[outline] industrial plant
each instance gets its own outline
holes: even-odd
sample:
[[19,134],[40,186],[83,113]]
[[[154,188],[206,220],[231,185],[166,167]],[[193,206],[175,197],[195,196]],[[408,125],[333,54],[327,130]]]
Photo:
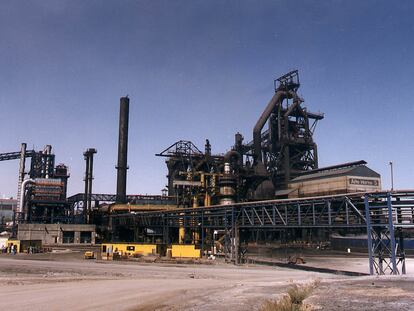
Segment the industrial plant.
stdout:
[[386,191],[382,189],[381,176],[369,167],[364,159],[320,168],[318,161],[318,147],[314,137],[318,122],[323,122],[324,114],[308,111],[298,92],[301,84],[298,71],[294,70],[274,80],[274,91],[255,124],[251,125],[252,133],[235,133],[233,145],[227,153],[214,154],[209,139],[205,140],[204,149],[190,141],[180,138],[154,156],[165,158],[167,176],[166,187],[161,195],[127,195],[128,145],[139,143],[128,139],[129,113],[130,97],[120,98],[118,156],[116,193],[96,193],[93,188],[94,157],[100,156],[98,150],[92,147],[83,152],[85,163],[84,192],[68,196],[67,189],[68,182],[81,182],[71,180],[66,165],[57,163],[51,145],[46,145],[43,150],[28,150],[26,143],[22,143],[19,151],[0,154],[0,161],[19,160],[19,164],[16,207],[9,226],[11,235],[7,242],[8,251],[23,252],[30,247],[50,247],[62,245],[99,245],[101,260],[151,255],[166,258],[223,259],[226,263],[241,264],[254,260],[254,245],[275,245],[289,247],[293,245],[325,246],[347,248],[345,238],[334,240],[335,236],[366,236],[357,247],[367,253],[370,274],[406,274],[405,253],[412,249],[411,238],[414,221],[414,192],[398,190]]

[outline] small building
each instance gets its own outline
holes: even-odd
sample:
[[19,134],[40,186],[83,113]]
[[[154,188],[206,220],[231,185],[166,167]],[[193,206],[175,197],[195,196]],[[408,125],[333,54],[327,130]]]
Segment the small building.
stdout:
[[290,181],[287,192],[289,198],[317,196],[361,192],[373,192],[381,190],[381,175],[367,167],[365,161],[358,161],[313,170]]
[[43,245],[79,244],[95,244],[96,229],[96,225],[76,224],[18,224],[17,236],[17,240],[41,240]]
[[12,220],[13,218],[14,211],[17,209],[17,200],[15,199],[0,199],[0,223],[4,222],[8,222]]

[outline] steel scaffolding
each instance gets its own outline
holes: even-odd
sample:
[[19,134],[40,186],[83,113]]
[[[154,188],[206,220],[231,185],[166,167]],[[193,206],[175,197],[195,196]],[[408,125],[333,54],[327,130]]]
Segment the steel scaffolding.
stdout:
[[380,275],[389,274],[406,274],[403,228],[412,227],[413,223],[413,208],[411,200],[413,198],[399,193],[381,193],[377,194],[365,194],[365,208],[369,261],[370,275],[375,273]]
[[[164,243],[171,243],[171,230],[183,227],[197,233],[201,239],[197,242],[204,251],[205,245],[205,230],[224,230],[227,237],[224,242],[231,245],[226,245],[230,258],[234,261],[238,261],[240,250],[238,243],[238,237],[241,229],[267,230],[271,229],[318,228],[327,230],[336,229],[367,229],[368,235],[370,273],[384,274],[390,271],[394,274],[405,273],[405,260],[403,244],[403,229],[414,228],[414,191],[405,192],[357,193],[307,198],[240,203],[235,204],[152,212],[137,212],[133,214],[111,214],[111,226],[116,233],[117,227],[132,228],[145,228],[160,232]],[[399,239],[397,244],[396,237]]]

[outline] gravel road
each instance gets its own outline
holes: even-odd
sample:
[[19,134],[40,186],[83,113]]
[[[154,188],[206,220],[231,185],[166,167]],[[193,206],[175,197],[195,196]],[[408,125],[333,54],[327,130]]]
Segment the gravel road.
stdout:
[[[172,264],[148,264],[125,262],[111,262],[76,260],[67,256],[57,255],[53,258],[32,257],[39,260],[28,259],[22,256],[0,256],[0,298],[1,310],[182,310],[257,310],[266,299],[275,299],[284,294],[289,286],[294,283],[306,283],[318,279],[321,285],[308,300],[317,310],[371,310],[375,305],[374,301],[378,302],[378,306],[373,310],[409,310],[410,305],[414,303],[414,277],[385,278],[367,277],[350,277],[265,266],[236,266],[221,264],[208,265]],[[361,308],[355,303],[355,299],[361,301]]]

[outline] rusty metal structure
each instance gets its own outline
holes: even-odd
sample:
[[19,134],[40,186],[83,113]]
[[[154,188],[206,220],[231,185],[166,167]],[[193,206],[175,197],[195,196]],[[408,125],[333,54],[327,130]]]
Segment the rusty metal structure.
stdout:
[[122,97],[120,100],[119,128],[118,154],[118,162],[116,167],[117,171],[117,203],[126,203],[126,195],[127,175],[127,171],[128,167],[127,163],[128,143],[128,136],[129,114],[129,97]]
[[[67,194],[67,182],[69,177],[68,168],[63,164],[55,165],[55,156],[52,152],[52,146],[48,145],[41,151],[27,150],[27,144],[23,143],[19,152],[0,153],[0,161],[20,159],[18,186],[18,203],[17,210],[15,214],[15,222],[21,223],[26,222],[43,222],[47,223],[62,222],[68,222],[72,221],[70,207],[66,200]],[[27,158],[31,159],[29,172],[25,171]]]
[[[260,235],[281,240],[299,237],[312,239],[316,235],[322,239],[332,231],[345,231],[360,234],[366,232],[371,274],[394,274],[405,273],[404,233],[414,228],[414,191],[381,191],[381,180],[379,174],[365,166],[366,161],[350,162],[319,169],[317,146],[313,136],[317,123],[324,118],[323,114],[309,112],[303,104],[304,100],[297,94],[300,84],[298,71],[294,70],[274,80],[274,93],[252,130],[252,141],[245,143],[242,134],[236,132],[231,150],[224,154],[213,154],[211,144],[207,138],[203,151],[190,141],[179,140],[155,156],[165,157],[168,171],[167,195],[126,195],[129,110],[129,97],[120,98],[117,180],[116,194],[97,194],[92,192],[94,148],[87,149],[83,154],[86,162],[85,177],[85,191],[67,198],[67,181],[69,176],[66,165],[55,165],[55,158],[49,145],[42,151],[26,150],[26,144],[22,144],[21,152],[0,154],[0,160],[20,159],[18,194],[22,197],[16,219],[18,223],[77,223],[93,223],[105,239],[116,241],[144,241],[149,239],[163,247],[173,243],[190,243],[199,248],[201,255],[215,252],[216,241],[222,244],[225,259],[235,263],[242,262],[245,254],[241,249],[256,235],[256,242]],[[25,172],[25,158],[32,158],[29,174]]]
[[[302,105],[304,101],[297,93],[300,86],[298,70],[295,70],[288,73],[275,80],[275,94],[269,102],[253,129],[253,143],[254,167],[257,172],[265,172],[269,174],[275,190],[286,189],[289,181],[305,172],[318,168],[317,146],[313,139],[313,135],[317,122],[323,119],[323,114],[308,112],[306,108]],[[267,122],[268,127],[264,132],[263,129]]]
[[242,262],[247,254],[242,252],[243,245],[251,232],[274,233],[274,239],[281,239],[286,232],[305,231],[316,233],[337,230],[352,232],[367,233],[368,250],[370,274],[406,274],[404,239],[407,233],[414,228],[414,191],[393,191],[395,192],[355,193],[284,200],[270,200],[204,207],[179,209],[167,211],[127,213],[112,215],[111,220],[112,229],[115,235],[122,231],[124,235],[117,238],[131,238],[136,230],[145,231],[149,229],[165,244],[176,243],[178,238],[177,231],[183,226],[189,231],[196,232],[197,239],[191,241],[203,250],[212,249],[214,245],[214,232],[219,231],[223,233],[224,255],[228,261],[237,263]]
[[85,176],[84,180],[85,184],[85,188],[83,206],[84,215],[85,219],[85,223],[88,224],[90,223],[90,214],[92,207],[92,199],[91,201],[92,193],[93,171],[93,158],[95,153],[96,155],[97,151],[97,150],[93,148],[89,148],[83,153],[86,165],[85,172]]
[[243,136],[239,133],[235,134],[235,141],[230,151],[223,155],[211,155],[211,144],[207,139],[204,152],[200,151],[192,142],[181,140],[175,143],[156,155],[168,158],[166,162],[168,170],[168,191],[170,196],[177,196],[178,206],[207,206],[211,204],[240,202],[252,200],[271,199],[277,197],[283,197],[290,181],[300,175],[318,168],[317,146],[313,138],[313,134],[318,121],[323,119],[323,114],[309,112],[303,105],[304,100],[297,94],[300,85],[298,71],[294,70],[275,80],[275,93],[255,125],[253,129],[253,140],[247,144],[243,144]]

